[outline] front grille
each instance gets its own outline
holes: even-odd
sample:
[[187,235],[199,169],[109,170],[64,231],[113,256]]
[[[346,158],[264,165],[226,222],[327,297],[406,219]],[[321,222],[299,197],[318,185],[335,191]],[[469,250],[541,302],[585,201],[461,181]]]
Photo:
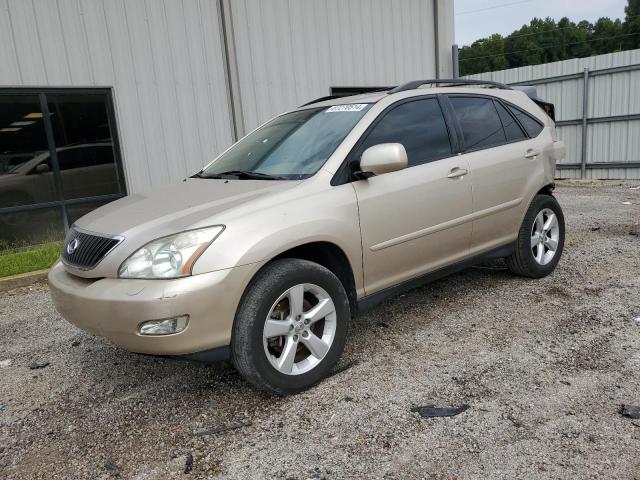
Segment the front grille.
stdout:
[[88,270],[92,269],[114,248],[121,242],[123,238],[118,236],[110,236],[82,231],[72,226],[64,242],[62,250],[62,259],[64,263],[72,267],[84,270]]

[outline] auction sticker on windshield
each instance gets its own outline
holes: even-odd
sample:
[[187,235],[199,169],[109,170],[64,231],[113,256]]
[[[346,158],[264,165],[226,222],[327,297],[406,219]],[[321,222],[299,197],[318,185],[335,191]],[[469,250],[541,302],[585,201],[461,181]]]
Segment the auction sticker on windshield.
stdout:
[[360,111],[364,109],[367,105],[368,104],[347,104],[343,105],[336,105],[331,107],[326,110],[326,112],[347,112]]

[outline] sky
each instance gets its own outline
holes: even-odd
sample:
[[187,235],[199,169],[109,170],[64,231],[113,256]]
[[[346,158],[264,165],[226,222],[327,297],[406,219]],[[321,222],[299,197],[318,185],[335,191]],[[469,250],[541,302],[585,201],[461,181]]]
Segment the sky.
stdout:
[[486,37],[494,33],[506,35],[526,24],[534,17],[551,17],[557,20],[565,16],[576,23],[581,20],[587,20],[592,22],[603,16],[611,18],[624,18],[624,8],[627,4],[627,0],[457,0],[453,0],[455,12],[455,41],[459,46],[468,45],[478,39]]

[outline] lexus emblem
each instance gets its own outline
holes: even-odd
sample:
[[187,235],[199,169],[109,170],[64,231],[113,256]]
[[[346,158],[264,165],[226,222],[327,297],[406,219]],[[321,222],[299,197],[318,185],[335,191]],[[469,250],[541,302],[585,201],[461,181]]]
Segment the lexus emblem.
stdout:
[[75,238],[69,242],[66,247],[66,253],[70,255],[74,253],[77,249],[80,243],[81,242],[77,239],[79,238]]

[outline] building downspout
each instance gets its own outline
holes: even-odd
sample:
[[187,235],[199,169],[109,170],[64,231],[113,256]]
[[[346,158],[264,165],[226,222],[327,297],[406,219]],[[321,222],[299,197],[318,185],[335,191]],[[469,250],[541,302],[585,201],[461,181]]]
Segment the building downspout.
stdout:
[[228,107],[231,115],[231,126],[233,141],[236,141],[244,136],[245,130],[241,98],[237,57],[236,53],[231,4],[230,0],[218,0],[217,5],[218,13],[219,27],[223,52],[225,80],[228,103]]
[[452,45],[452,60],[453,78],[457,80],[460,76],[459,71],[459,49],[457,44],[453,44],[455,45]]
[[433,7],[434,29],[435,51],[435,78],[438,79],[440,78],[440,49],[439,26],[439,19],[438,4],[438,0],[433,0]]

